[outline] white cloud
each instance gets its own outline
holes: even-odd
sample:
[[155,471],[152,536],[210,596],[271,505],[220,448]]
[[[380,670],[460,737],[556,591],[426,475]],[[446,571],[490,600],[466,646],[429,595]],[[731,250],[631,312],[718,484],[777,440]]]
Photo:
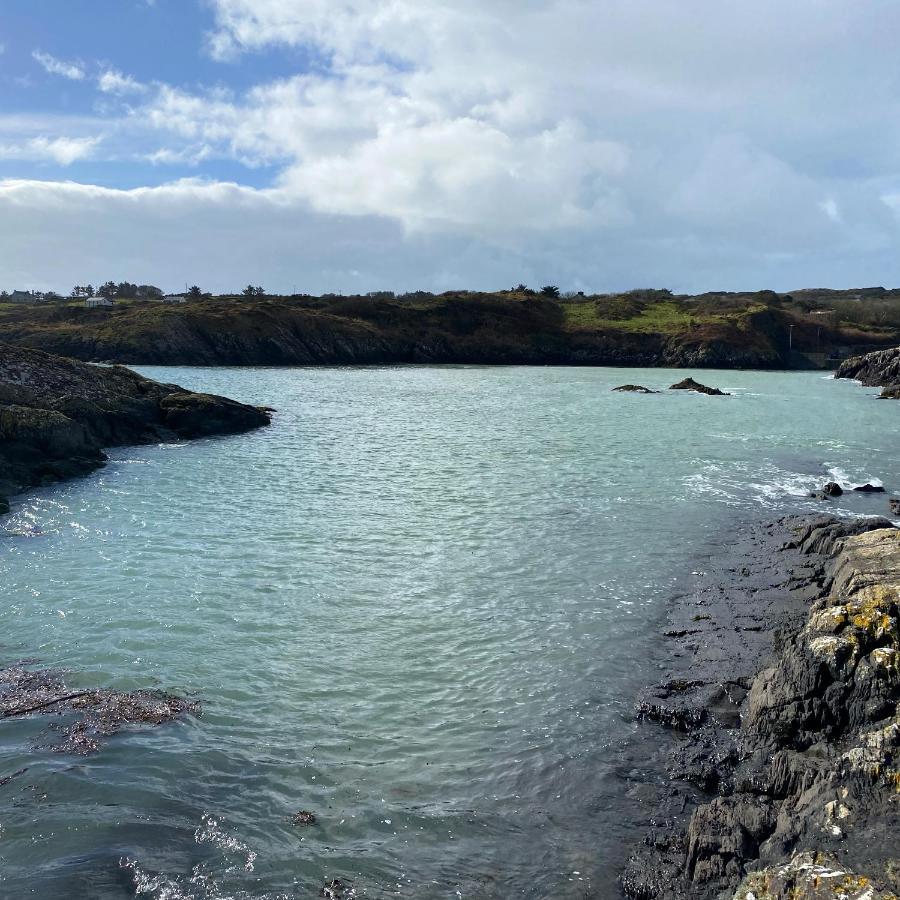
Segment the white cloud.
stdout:
[[45,161],[55,162],[63,167],[91,157],[100,141],[101,137],[84,137],[80,138],[62,137],[53,138],[35,137],[23,142],[0,144],[0,158]]
[[125,94],[139,94],[147,91],[147,87],[130,76],[113,69],[107,69],[101,73],[97,80],[98,87],[102,92],[120,95]]
[[48,73],[60,76],[70,80],[83,80],[86,74],[83,66],[79,63],[68,62],[58,59],[47,53],[35,50],[32,55],[33,57]]
[[[196,256],[216,278],[223,254],[234,255],[234,270],[263,258],[289,289],[291,266],[312,273],[308,290],[379,286],[486,286],[538,279],[591,289],[653,283],[679,288],[791,286],[803,283],[900,279],[896,209],[900,209],[900,105],[895,96],[893,35],[900,29],[900,5],[884,0],[849,5],[843,0],[762,0],[744,5],[698,0],[689,7],[655,0],[209,0],[217,18],[206,47],[219,60],[243,56],[242,74],[253,71],[253,55],[297,49],[279,61],[311,58],[299,74],[237,90],[141,84],[115,69],[99,70],[97,88],[110,94],[131,94],[128,112],[110,102],[103,151],[152,163],[151,182],[163,169],[225,159],[275,170],[266,192],[204,183],[98,195],[92,201],[104,210],[79,238],[99,260],[115,260],[132,222],[162,267],[179,261],[163,214],[191,195],[198,208],[180,207],[189,235],[209,227],[225,251],[216,253],[210,236]],[[84,188],[68,185],[60,196],[46,187],[17,185],[12,195],[36,204],[85,202]],[[53,130],[49,127],[14,136],[17,149],[48,132],[82,140],[99,129]],[[267,218],[309,243],[309,256],[297,261]],[[237,282],[276,278],[249,272]]]

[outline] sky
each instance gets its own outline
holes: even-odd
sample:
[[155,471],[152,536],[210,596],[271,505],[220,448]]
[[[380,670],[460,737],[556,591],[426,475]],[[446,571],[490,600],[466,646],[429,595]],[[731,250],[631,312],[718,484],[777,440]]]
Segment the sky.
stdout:
[[129,280],[175,290],[189,283],[219,293],[258,283],[271,292],[351,292],[506,288],[521,282],[594,292],[653,286],[679,292],[900,285],[900,4],[892,0],[768,0],[737,4],[713,0],[145,0],[4,0],[0,9],[0,288],[69,290],[76,283]]

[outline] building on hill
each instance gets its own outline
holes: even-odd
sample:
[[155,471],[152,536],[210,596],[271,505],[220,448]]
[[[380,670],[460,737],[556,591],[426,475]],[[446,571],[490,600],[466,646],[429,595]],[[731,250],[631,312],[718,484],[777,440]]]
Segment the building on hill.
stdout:
[[7,302],[16,303],[35,303],[43,301],[45,295],[32,291],[13,290],[7,298]]
[[85,306],[89,308],[104,307],[111,307],[115,305],[115,301],[112,298],[96,296],[97,297],[90,297],[85,299]]
[[187,297],[184,295],[166,295],[157,299],[156,302],[160,302],[172,304],[187,303]]

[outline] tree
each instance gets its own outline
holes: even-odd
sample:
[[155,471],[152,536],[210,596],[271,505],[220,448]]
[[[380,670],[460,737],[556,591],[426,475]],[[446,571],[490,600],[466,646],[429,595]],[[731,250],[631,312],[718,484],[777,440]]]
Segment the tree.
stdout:
[[138,285],[124,281],[116,285],[116,297],[123,299],[135,299],[138,295]]
[[543,296],[556,299],[560,297],[560,290],[558,286],[554,285],[546,285],[541,288],[540,294]]
[[97,294],[102,297],[109,299],[113,299],[116,295],[117,291],[117,287],[116,283],[112,281],[108,281],[102,285],[97,290]]
[[95,290],[92,284],[88,284],[84,289],[85,293],[85,296],[89,298],[95,296]]
[[251,297],[255,296],[256,292],[255,288],[252,284],[248,284],[242,291],[241,294],[247,297]]
[[198,285],[192,285],[188,291],[188,296],[192,299],[199,299],[203,297],[203,293]]
[[159,288],[157,286],[144,284],[146,285],[138,285],[136,291],[136,297],[142,299],[162,298],[164,292]]

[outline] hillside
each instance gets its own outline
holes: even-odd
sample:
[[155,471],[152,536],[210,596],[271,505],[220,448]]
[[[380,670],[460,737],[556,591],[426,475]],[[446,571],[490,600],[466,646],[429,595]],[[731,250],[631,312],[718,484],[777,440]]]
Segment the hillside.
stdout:
[[177,306],[129,301],[110,308],[88,309],[77,303],[26,306],[0,305],[0,337],[7,342],[86,360],[150,364],[213,365],[299,365],[417,363],[550,364],[776,368],[824,367],[829,355],[842,357],[900,343],[900,328],[895,324],[856,324],[840,312],[767,292],[756,294],[673,297],[667,292],[633,292],[628,294],[554,299],[527,293],[506,292],[495,294],[456,292],[438,296],[422,295],[386,299],[367,297],[214,297]]

